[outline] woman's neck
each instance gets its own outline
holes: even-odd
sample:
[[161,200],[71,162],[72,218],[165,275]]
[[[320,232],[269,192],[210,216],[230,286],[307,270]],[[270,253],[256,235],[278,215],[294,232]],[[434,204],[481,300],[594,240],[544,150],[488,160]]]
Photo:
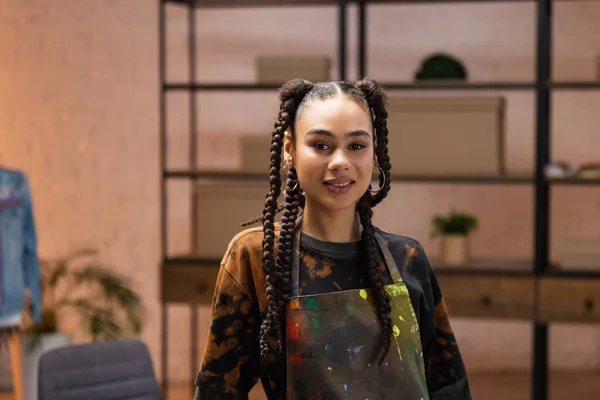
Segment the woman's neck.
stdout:
[[319,206],[311,205],[307,198],[303,213],[302,222],[302,232],[318,240],[332,242],[351,242],[360,240],[360,224],[354,207],[343,210],[326,210]]

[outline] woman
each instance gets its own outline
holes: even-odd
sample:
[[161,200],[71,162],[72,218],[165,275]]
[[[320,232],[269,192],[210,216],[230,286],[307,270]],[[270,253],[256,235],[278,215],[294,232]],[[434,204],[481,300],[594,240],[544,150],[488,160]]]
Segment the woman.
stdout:
[[[374,400],[471,399],[465,370],[435,276],[419,243],[407,237],[383,232],[372,225],[372,208],[386,197],[390,189],[386,97],[375,81],[364,79],[354,84],[344,82],[314,83],[299,79],[287,82],[280,90],[281,105],[272,138],[270,157],[270,187],[262,217],[263,228],[248,228],[233,238],[223,259],[216,286],[210,328],[201,369],[196,379],[196,399],[244,399],[260,378],[269,399],[369,399]],[[282,191],[280,178],[282,160],[287,174],[281,225],[274,223],[278,198]],[[379,189],[373,191],[371,183],[374,170],[379,172]]]

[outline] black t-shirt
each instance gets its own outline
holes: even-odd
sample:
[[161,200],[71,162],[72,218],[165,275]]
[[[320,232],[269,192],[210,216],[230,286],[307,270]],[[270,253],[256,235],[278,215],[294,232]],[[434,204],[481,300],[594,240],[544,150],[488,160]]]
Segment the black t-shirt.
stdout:
[[301,233],[300,246],[299,295],[311,295],[346,290],[369,288],[368,272],[366,266],[361,261],[363,252],[361,242],[335,243],[321,241]]
[[[260,330],[260,314],[266,301],[263,286],[262,268],[260,263],[262,252],[262,232],[258,227],[239,234],[232,242],[222,264],[214,298],[211,328],[204,355],[203,363],[196,380],[198,390],[195,399],[247,399],[247,393],[261,379],[270,400],[285,396],[286,356],[278,353],[267,367],[267,371],[261,373],[259,364],[260,356],[257,335]],[[466,372],[460,352],[450,324],[447,309],[434,273],[420,244],[413,239],[380,231],[408,290],[419,325],[424,357],[426,378],[431,400],[471,400]],[[340,243],[325,242],[301,233],[299,255],[299,295],[307,295],[365,288],[370,287],[362,242]],[[236,347],[224,353],[223,343],[236,343]],[[384,275],[388,284],[393,283],[389,272]],[[285,328],[283,334],[285,344]]]

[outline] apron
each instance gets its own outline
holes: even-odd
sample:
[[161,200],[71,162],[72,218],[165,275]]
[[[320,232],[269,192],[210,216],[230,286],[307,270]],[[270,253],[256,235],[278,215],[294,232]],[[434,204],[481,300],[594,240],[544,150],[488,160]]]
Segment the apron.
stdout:
[[292,295],[287,308],[286,329],[287,387],[287,400],[330,400],[345,399],[368,400],[429,400],[418,323],[406,286],[383,238],[376,232],[376,239],[394,283],[385,287],[392,305],[391,315],[393,326],[393,333],[390,350],[382,366],[377,365],[381,349],[381,330],[373,295],[371,289],[351,290],[315,295],[299,296],[299,245],[300,229],[295,229],[292,271]]

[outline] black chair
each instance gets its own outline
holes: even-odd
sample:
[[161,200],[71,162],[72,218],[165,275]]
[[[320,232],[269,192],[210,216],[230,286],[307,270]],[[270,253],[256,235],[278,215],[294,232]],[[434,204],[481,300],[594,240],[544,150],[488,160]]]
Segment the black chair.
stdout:
[[52,350],[46,353],[40,358],[39,369],[39,400],[115,400],[119,399],[136,400],[160,400],[161,397],[148,349],[145,344],[138,340],[116,340],[64,347]]

